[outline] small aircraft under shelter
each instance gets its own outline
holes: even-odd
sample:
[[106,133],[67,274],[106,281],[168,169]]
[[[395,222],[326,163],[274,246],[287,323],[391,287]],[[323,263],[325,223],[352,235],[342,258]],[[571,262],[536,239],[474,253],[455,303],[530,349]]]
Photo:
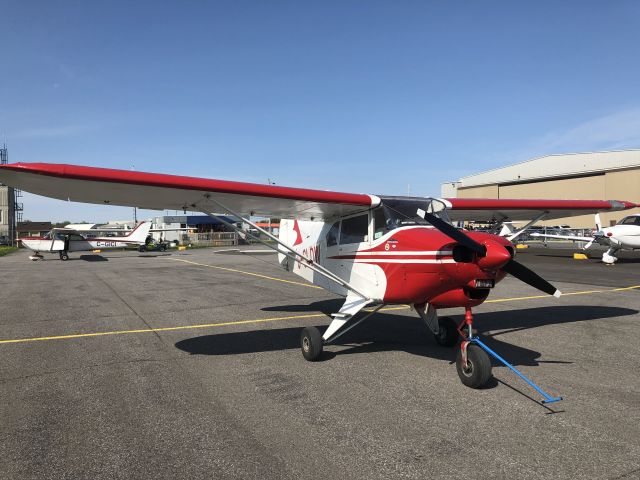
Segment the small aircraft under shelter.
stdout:
[[[459,343],[455,367],[463,384],[475,388],[483,386],[491,376],[490,354],[513,370],[541,393],[547,402],[561,400],[545,393],[491,349],[474,333],[472,309],[485,301],[496,284],[508,274],[548,294],[558,297],[560,293],[555,287],[515,259],[516,250],[509,240],[501,236],[455,228],[451,222],[464,220],[491,221],[549,219],[637,207],[634,203],[620,201],[475,199],[408,197],[345,193],[71,165],[36,163],[0,165],[0,182],[29,192],[54,198],[80,202],[202,212],[218,219],[225,213],[237,217],[274,241],[280,264],[288,270],[346,299],[323,334],[316,327],[306,327],[301,330],[300,344],[304,358],[311,361],[319,359],[325,346],[388,304],[407,304],[416,310],[439,344],[452,347]],[[250,219],[257,216],[282,218],[279,238],[262,229]],[[451,307],[465,308],[464,320],[459,324],[447,317],[438,318],[437,310]]]
[[24,247],[34,252],[30,257],[33,260],[43,259],[42,253],[58,253],[61,260],[65,261],[69,259],[69,252],[82,251],[92,251],[96,249],[108,249],[121,248],[134,245],[139,246],[146,245],[151,227],[151,222],[142,222],[130,231],[124,230],[104,229],[98,230],[89,228],[83,225],[77,225],[58,228],[54,228],[43,237],[24,237],[20,239]]
[[537,233],[532,233],[531,236],[538,237],[552,238],[570,240],[576,242],[587,242],[583,248],[586,250],[595,243],[609,248],[602,254],[602,262],[606,264],[613,264],[619,259],[614,255],[621,250],[633,250],[640,249],[640,213],[622,218],[617,224],[610,227],[602,228],[599,215],[596,215],[596,230],[592,237],[568,235]]

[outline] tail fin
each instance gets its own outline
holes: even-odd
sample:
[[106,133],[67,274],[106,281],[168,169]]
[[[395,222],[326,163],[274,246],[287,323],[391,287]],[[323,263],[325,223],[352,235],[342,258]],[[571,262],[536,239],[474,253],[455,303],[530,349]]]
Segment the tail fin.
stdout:
[[142,222],[138,224],[134,230],[125,237],[128,241],[133,242],[139,242],[140,244],[144,244],[149,234],[151,227],[151,222]]

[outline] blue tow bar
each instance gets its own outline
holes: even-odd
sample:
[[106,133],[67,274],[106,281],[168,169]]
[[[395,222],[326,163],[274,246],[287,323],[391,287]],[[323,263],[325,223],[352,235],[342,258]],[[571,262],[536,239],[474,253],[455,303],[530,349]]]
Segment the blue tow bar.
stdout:
[[470,337],[469,341],[478,345],[489,354],[498,360],[510,369],[544,397],[543,404],[548,404],[560,401],[564,398],[560,397],[552,397],[543,390],[531,380],[504,359],[498,354],[485,344],[477,337]]

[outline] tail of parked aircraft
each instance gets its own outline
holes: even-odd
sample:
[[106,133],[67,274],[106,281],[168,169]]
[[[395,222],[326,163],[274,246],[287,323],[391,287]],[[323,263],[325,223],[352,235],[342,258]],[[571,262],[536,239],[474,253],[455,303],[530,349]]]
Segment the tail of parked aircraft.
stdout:
[[151,222],[141,222],[132,232],[125,237],[127,241],[136,243],[145,244],[151,228]]

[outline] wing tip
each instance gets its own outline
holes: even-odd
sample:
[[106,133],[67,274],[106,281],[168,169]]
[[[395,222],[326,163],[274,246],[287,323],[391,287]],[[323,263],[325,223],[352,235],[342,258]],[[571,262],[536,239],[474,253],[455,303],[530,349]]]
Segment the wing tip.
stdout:
[[560,298],[560,297],[562,294],[563,293],[559,290],[557,288],[553,294],[554,297],[556,298]]

